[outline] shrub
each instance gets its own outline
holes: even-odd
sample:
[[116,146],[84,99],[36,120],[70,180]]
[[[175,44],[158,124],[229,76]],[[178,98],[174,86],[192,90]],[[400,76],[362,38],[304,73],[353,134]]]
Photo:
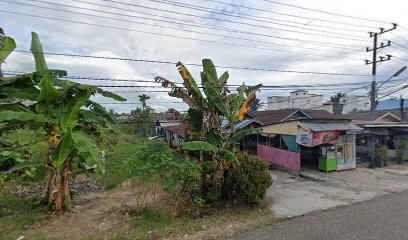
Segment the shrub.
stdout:
[[141,147],[139,149],[133,156],[132,163],[131,175],[147,183],[157,181],[166,192],[174,192],[178,190],[186,192],[192,192],[201,182],[201,167],[198,163],[187,160],[183,160],[169,147],[167,143],[162,140],[154,140],[148,142]]
[[268,188],[272,185],[273,181],[271,176],[267,171],[268,167],[267,163],[263,160],[257,157],[249,155],[246,153],[240,153],[237,155],[237,159],[240,165],[232,169],[227,173],[227,190],[232,196],[243,200],[249,203],[255,203],[264,197]]
[[396,143],[396,150],[397,158],[397,162],[402,164],[404,160],[404,153],[407,148],[408,142],[407,140],[399,139]]

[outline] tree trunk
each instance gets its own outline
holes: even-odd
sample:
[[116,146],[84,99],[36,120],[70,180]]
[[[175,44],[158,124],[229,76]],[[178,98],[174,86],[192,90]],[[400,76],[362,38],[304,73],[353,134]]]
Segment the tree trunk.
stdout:
[[46,199],[51,207],[55,203],[55,212],[57,215],[61,214],[65,210],[70,210],[72,206],[70,192],[70,188],[69,184],[72,164],[71,160],[67,160],[64,165],[61,171],[57,172],[50,171],[48,177],[47,184],[46,188],[49,193]]
[[52,184],[53,184],[55,175],[53,170],[52,169],[52,153],[54,146],[53,148],[53,143],[49,142],[48,145],[48,150],[47,157],[45,161],[46,166],[48,166],[48,168],[46,170],[48,175],[46,185],[44,189],[44,200],[49,203],[53,203],[52,194],[53,189]]

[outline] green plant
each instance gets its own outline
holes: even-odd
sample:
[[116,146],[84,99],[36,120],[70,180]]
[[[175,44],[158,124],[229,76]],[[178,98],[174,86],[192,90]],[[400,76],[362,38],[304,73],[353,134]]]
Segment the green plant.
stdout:
[[[46,169],[44,167],[43,162],[47,155],[47,151],[48,147],[47,142],[44,138],[45,133],[43,129],[37,129],[35,130],[27,128],[20,128],[22,129],[11,130],[4,132],[0,135],[0,146],[2,150],[0,153],[0,171],[6,171],[3,173],[7,173],[11,170],[20,175],[24,175],[34,180],[40,180],[44,177]],[[10,177],[8,174],[2,174],[6,177]],[[30,167],[26,167],[22,168],[22,166],[32,166]]]
[[377,156],[376,156],[380,162],[384,164],[384,166],[388,166],[388,163],[387,158],[388,160],[387,153],[388,149],[387,146],[380,146],[382,147],[375,149],[378,150]]
[[237,156],[240,165],[234,168],[233,170],[229,172],[226,179],[228,187],[227,191],[228,190],[232,196],[239,198],[249,203],[254,203],[261,199],[265,196],[267,189],[272,185],[273,181],[271,175],[267,172],[268,167],[267,163],[263,160],[257,157],[249,155],[246,153],[239,153]]
[[40,197],[25,197],[7,196],[1,195],[0,200],[0,235],[2,239],[17,239],[27,230],[27,226],[37,224],[43,219],[48,215],[43,213],[47,213],[45,206],[40,203]]
[[201,183],[201,166],[195,162],[183,160],[169,147],[167,143],[162,140],[153,140],[140,147],[136,153],[132,156],[133,160],[131,170],[131,176],[141,180],[146,183],[157,181],[165,191],[170,192],[179,192],[177,191],[188,192],[193,191],[195,187]]
[[[48,139],[48,153],[42,165],[48,169],[48,176],[46,186],[46,198],[50,205],[55,203],[56,214],[60,214],[64,208],[69,209],[71,205],[69,182],[73,161],[81,161],[83,168],[96,166],[100,173],[104,173],[104,167],[102,155],[95,142],[88,136],[79,122],[81,113],[92,112],[101,117],[102,108],[90,100],[91,96],[98,94],[120,101],[125,101],[122,97],[93,86],[76,83],[66,80],[57,79],[67,75],[66,71],[49,69],[46,63],[41,43],[37,34],[32,31],[31,51],[34,57],[36,72],[7,78],[0,82],[0,122],[12,125],[17,122],[32,126],[39,126],[45,130],[44,139]],[[22,164],[11,169],[16,170],[28,167],[33,167],[28,164]],[[0,51],[0,56],[7,54],[9,50],[2,47]],[[81,109],[88,106],[89,110]],[[106,112],[105,116],[110,116]]]
[[[197,83],[189,72],[181,62],[177,63],[178,70],[183,80],[183,88],[164,78],[158,76],[154,79],[166,88],[171,88],[170,96],[180,98],[190,107],[186,115],[176,114],[183,124],[187,124],[186,136],[186,140],[182,145],[182,149],[192,152],[192,156],[197,156],[198,152],[199,163],[206,161],[211,161],[215,164],[209,170],[208,174],[212,179],[204,179],[209,184],[203,184],[208,191],[208,196],[212,199],[220,197],[221,188],[223,187],[225,170],[236,164],[236,151],[235,144],[245,136],[258,133],[262,129],[250,129],[240,130],[235,127],[237,122],[243,120],[248,110],[250,103],[256,99],[256,93],[262,85],[259,85],[249,88],[243,84],[235,92],[231,93],[228,87],[227,83],[229,76],[228,72],[223,73],[219,78],[214,63],[209,59],[202,59],[203,70],[201,73],[201,84],[203,87],[203,93],[199,88]],[[230,131],[224,131],[221,126],[223,120],[227,120]]]
[[404,159],[404,153],[408,146],[408,141],[403,139],[400,139],[396,141],[396,146],[397,162],[401,164],[403,163]]

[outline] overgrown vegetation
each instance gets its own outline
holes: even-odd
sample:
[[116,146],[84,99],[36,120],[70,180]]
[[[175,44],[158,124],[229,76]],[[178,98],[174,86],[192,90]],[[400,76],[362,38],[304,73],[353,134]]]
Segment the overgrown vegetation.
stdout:
[[[236,129],[236,123],[243,120],[248,110],[250,103],[256,99],[256,93],[262,85],[248,87],[243,84],[233,92],[228,88],[227,82],[229,77],[228,72],[223,73],[219,78],[214,63],[209,59],[203,59],[202,63],[203,69],[201,73],[201,84],[203,87],[203,93],[199,88],[197,83],[189,72],[181,62],[177,63],[178,70],[183,80],[183,87],[178,86],[172,82],[164,78],[159,76],[154,79],[162,84],[163,87],[171,89],[170,96],[176,97],[181,99],[190,107],[185,117],[173,109],[172,110],[185,125],[187,125],[185,142],[182,145],[182,149],[186,150],[188,154],[188,158],[194,159],[203,166],[204,174],[201,190],[201,195],[208,201],[214,201],[231,196],[230,191],[224,177],[228,176],[228,171],[232,171],[240,164],[237,155],[238,151],[236,147],[237,142],[246,136],[258,133],[262,129]],[[228,124],[227,130],[222,127],[222,120],[227,120]],[[265,188],[270,187],[266,184],[259,187]],[[247,164],[252,164],[252,161]]]
[[[71,181],[76,174],[83,173],[99,179],[107,190],[122,185],[131,186],[132,194],[127,195],[132,206],[122,205],[132,219],[131,224],[122,226],[141,230],[142,234],[130,232],[128,236],[142,237],[163,236],[167,234],[179,235],[180,231],[191,232],[202,228],[202,224],[209,225],[218,224],[232,216],[244,217],[258,211],[240,202],[255,203],[265,195],[266,189],[273,183],[264,161],[240,152],[236,148],[237,142],[245,136],[257,133],[260,129],[236,129],[236,123],[244,118],[249,109],[257,109],[262,105],[254,94],[261,86],[250,87],[243,85],[231,93],[227,86],[228,72],[219,77],[211,60],[204,59],[201,83],[204,87],[203,93],[186,68],[180,62],[177,66],[184,81],[184,87],[179,87],[159,76],[155,80],[172,89],[171,95],[182,99],[191,107],[185,116],[175,110],[171,110],[187,127],[186,138],[181,151],[173,151],[164,140],[147,141],[146,137],[152,134],[152,110],[147,104],[148,96],[142,93],[139,98],[143,106],[132,111],[123,131],[116,125],[115,111],[108,112],[90,98],[97,94],[120,101],[125,101],[122,97],[93,86],[72,82],[65,79],[67,73],[62,70],[48,69],[38,35],[33,31],[31,49],[35,64],[35,72],[4,78],[0,71],[0,163],[1,181],[41,182],[45,184],[43,200],[58,214],[71,209]],[[19,198],[7,195],[0,197],[0,235],[15,239],[21,231],[49,214],[45,205],[40,204],[40,198],[34,197]],[[14,40],[0,32],[0,65],[10,55],[15,47]],[[166,201],[165,211],[154,209],[158,197]],[[113,232],[113,238],[126,236]],[[225,120],[229,123],[225,128],[220,125]],[[237,211],[236,216],[230,211]]]
[[[126,100],[121,97],[93,86],[76,83],[58,78],[68,75],[65,71],[49,69],[44,58],[43,51],[38,35],[32,31],[31,51],[34,57],[36,72],[25,74],[3,79],[0,83],[0,128],[13,129],[16,123],[20,126],[43,132],[43,140],[47,141],[47,154],[45,158],[32,160],[25,158],[19,158],[23,161],[7,171],[10,172],[22,169],[45,168],[48,174],[45,189],[45,198],[50,205],[55,204],[55,210],[57,214],[61,214],[63,209],[69,209],[71,206],[70,185],[69,185],[72,166],[73,162],[80,162],[82,168],[95,167],[103,174],[104,168],[102,154],[91,137],[87,134],[90,128],[98,128],[95,122],[87,121],[87,116],[91,116],[96,121],[109,115],[100,105],[90,100],[91,96],[98,94],[121,101]],[[1,63],[15,47],[15,44],[0,49]],[[8,42],[9,37],[1,36],[1,41]],[[87,105],[88,109],[80,109]],[[81,123],[80,116],[84,116]]]
[[45,218],[44,212],[46,212],[46,207],[42,205],[39,197],[26,197],[6,196],[2,196],[0,199],[0,233],[1,239],[16,239],[21,236],[24,231],[29,227],[35,224],[38,224],[41,220]]

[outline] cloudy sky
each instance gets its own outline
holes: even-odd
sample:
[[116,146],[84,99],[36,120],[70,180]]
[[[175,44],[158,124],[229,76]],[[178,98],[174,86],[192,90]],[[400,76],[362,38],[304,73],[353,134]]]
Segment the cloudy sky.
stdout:
[[[289,85],[344,84],[339,86],[324,86],[309,88],[312,93],[323,94],[326,99],[336,92],[345,92],[360,86],[351,94],[367,94],[368,90],[362,87],[371,80],[371,65],[364,65],[364,59],[371,59],[371,52],[366,54],[365,47],[372,47],[372,40],[367,32],[391,28],[391,21],[400,25],[397,29],[381,36],[380,42],[392,41],[392,45],[379,51],[381,56],[388,54],[395,56],[391,60],[378,65],[377,80],[384,80],[408,63],[408,27],[407,2],[400,0],[379,1],[353,0],[332,1],[316,0],[311,1],[301,0],[288,1],[278,0],[140,0],[136,1],[96,0],[40,0],[0,0],[0,24],[6,34],[15,38],[19,50],[28,50],[30,46],[30,32],[35,31],[41,36],[44,52],[146,60],[200,64],[202,58],[211,58],[215,64],[226,68],[218,68],[219,76],[226,70],[230,75],[229,84],[255,84],[262,83],[267,86],[285,86],[278,89],[264,89],[257,96],[264,101],[271,95],[286,95],[291,91],[303,88]],[[50,68],[67,70],[70,76],[112,78],[108,81],[98,81],[82,79],[77,81],[93,85],[126,86],[118,88],[105,88],[126,97],[129,104],[104,104],[113,101],[98,96],[95,100],[119,112],[127,112],[137,107],[138,95],[144,93],[150,96],[149,104],[160,113],[170,107],[186,110],[187,106],[178,99],[169,97],[158,84],[154,83],[153,78],[158,75],[177,82],[182,81],[174,64],[133,61],[124,61],[66,56],[47,55],[47,60]],[[7,74],[16,71],[32,71],[34,67],[32,55],[14,52],[2,68]],[[380,90],[380,96],[403,86],[408,78],[408,70],[386,85]],[[257,69],[366,75],[362,76],[310,74],[227,68],[239,67]],[[187,66],[198,81],[201,66]],[[114,81],[115,79],[146,80],[153,82],[132,82]],[[402,94],[407,97],[408,92],[400,91],[389,96],[398,97]],[[354,86],[348,83],[362,83]],[[150,87],[133,87],[129,86],[154,86]],[[355,18],[346,17],[341,15],[355,16]],[[321,12],[309,10],[317,8]]]

